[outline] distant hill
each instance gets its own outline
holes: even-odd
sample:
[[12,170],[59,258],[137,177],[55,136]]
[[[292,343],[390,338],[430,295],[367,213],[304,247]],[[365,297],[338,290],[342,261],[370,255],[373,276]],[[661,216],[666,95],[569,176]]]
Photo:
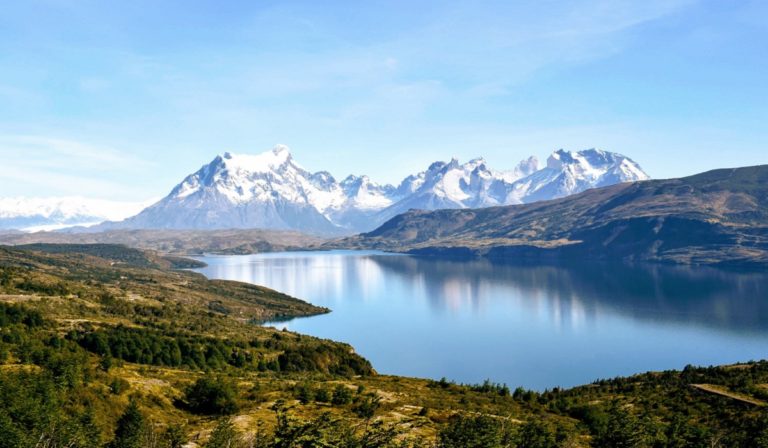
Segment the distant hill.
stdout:
[[23,233],[19,232],[0,234],[0,244],[14,245],[49,244],[72,244],[81,245],[104,244],[119,244],[134,248],[149,249],[166,254],[198,255],[207,253],[226,254],[245,254],[299,249],[320,244],[324,240],[295,232],[252,229],[226,229],[222,230],[117,230],[101,232],[49,232]]
[[718,170],[680,179],[656,180],[621,184],[590,190],[566,198],[523,205],[461,210],[409,211],[390,220],[374,231],[333,243],[337,246],[382,249],[428,255],[477,256],[508,260],[530,258],[554,259],[566,258],[616,259],[694,264],[768,264],[768,165]]

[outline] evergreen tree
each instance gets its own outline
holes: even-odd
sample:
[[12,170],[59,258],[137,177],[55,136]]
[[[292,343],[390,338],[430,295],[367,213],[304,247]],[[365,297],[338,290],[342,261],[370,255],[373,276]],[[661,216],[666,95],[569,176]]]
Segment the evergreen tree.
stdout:
[[625,410],[614,404],[609,412],[610,417],[607,423],[607,427],[603,433],[599,434],[595,441],[595,445],[604,448],[643,448],[647,446],[645,434],[637,418]]
[[114,439],[108,448],[144,448],[142,441],[144,433],[146,429],[146,421],[135,402],[131,401],[126,409],[118,421]]
[[557,446],[554,434],[549,429],[549,428],[540,422],[532,420],[523,426],[517,436],[517,448],[554,448]]
[[755,448],[768,448],[768,414],[762,414],[757,420],[753,429],[752,444]]
[[448,424],[439,434],[438,448],[504,448],[508,445],[507,441],[508,437],[503,424],[497,419],[492,417],[482,415],[476,416],[469,416],[457,415],[452,417]]
[[186,432],[185,434],[184,428],[178,425],[170,425],[165,431],[163,436],[164,446],[168,448],[181,448],[187,441]]
[[186,390],[186,401],[191,411],[199,414],[218,415],[228,415],[237,411],[238,407],[236,399],[236,393],[235,386],[229,382],[221,378],[217,378],[206,377],[198,380]]

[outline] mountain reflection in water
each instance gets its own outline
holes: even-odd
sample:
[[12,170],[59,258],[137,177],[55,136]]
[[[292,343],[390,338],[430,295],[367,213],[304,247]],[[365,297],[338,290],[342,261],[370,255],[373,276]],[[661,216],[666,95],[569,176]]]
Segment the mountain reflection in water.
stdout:
[[720,364],[766,357],[768,337],[768,275],[760,272],[741,272],[692,267],[590,263],[562,265],[499,264],[482,260],[470,261],[441,260],[365,252],[336,251],[204,257],[209,266],[199,271],[208,276],[261,284],[332,309],[332,314],[272,324],[312,335],[349,342],[382,373],[439,378],[443,376],[462,382],[478,382],[486,379],[533,388],[576,385],[600,378],[652,370],[681,368],[687,364]]

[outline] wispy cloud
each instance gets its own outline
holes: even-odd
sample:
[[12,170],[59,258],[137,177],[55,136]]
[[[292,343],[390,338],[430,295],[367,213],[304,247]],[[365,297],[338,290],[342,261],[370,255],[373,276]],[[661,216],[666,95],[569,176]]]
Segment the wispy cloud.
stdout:
[[[76,166],[97,166],[105,170],[113,170],[134,169],[149,166],[149,162],[139,158],[127,151],[118,150],[110,147],[91,144],[67,139],[28,135],[14,135],[10,136],[0,136],[0,153],[8,160],[17,160],[24,163],[38,163],[49,157],[63,156],[69,159]],[[42,157],[25,157],[27,156],[44,156]]]
[[[593,0],[522,2],[500,0],[420,2],[365,2],[319,5],[315,2],[235,3],[219,8],[203,2],[161,7],[148,16],[146,0],[116,6],[90,2],[55,5],[41,12],[18,3],[8,6],[0,22],[0,86],[0,131],[16,136],[0,138],[0,155],[15,167],[88,177],[105,182],[134,182],[134,173],[160,193],[222,150],[261,152],[277,142],[287,142],[309,169],[333,169],[336,176],[356,171],[395,181],[403,163],[417,152],[430,159],[507,152],[506,166],[533,151],[545,153],[557,146],[601,145],[606,140],[625,153],[652,126],[662,128],[674,112],[677,130],[706,115],[710,122],[727,122],[752,135],[753,148],[764,133],[756,122],[765,107],[757,104],[765,88],[764,29],[756,19],[766,6],[754,1],[751,8],[692,0]],[[690,38],[697,32],[722,35],[714,44]],[[626,130],[614,123],[633,122],[637,124]],[[329,151],[338,156],[331,167],[327,163]],[[686,146],[693,153],[697,144],[693,140]],[[709,62],[716,46],[718,61]],[[688,90],[692,77],[699,85]]]
[[0,177],[7,181],[0,190],[0,195],[5,196],[23,194],[27,191],[46,191],[49,195],[82,194],[99,197],[123,196],[127,186],[112,179],[114,173],[137,173],[152,166],[151,162],[139,158],[127,151],[66,139],[29,135],[0,136],[0,157],[4,161],[0,168]]

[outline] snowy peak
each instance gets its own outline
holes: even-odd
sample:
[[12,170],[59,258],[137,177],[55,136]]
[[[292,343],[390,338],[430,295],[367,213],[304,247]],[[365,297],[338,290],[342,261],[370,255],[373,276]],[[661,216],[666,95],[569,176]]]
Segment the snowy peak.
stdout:
[[292,157],[289,148],[284,145],[276,145],[272,150],[264,153],[254,155],[225,153],[220,159],[224,167],[232,172],[259,173],[265,173],[282,170],[292,163]]
[[507,174],[489,168],[484,158],[479,157],[462,164],[455,157],[449,162],[436,162],[430,165],[426,171],[408,177],[398,186],[397,193],[403,197],[399,201],[383,211],[379,216],[390,217],[413,208],[422,209],[480,207],[503,204],[506,193],[504,184]]
[[457,158],[432,163],[426,170],[407,177],[397,186],[376,183],[367,176],[350,175],[339,182],[327,171],[309,172],[296,163],[287,145],[277,145],[272,150],[258,154],[242,154],[224,153],[178,184],[166,198],[137,216],[117,225],[125,227],[177,228],[276,228],[321,233],[350,232],[371,230],[390,218],[411,208],[425,209],[482,207],[523,203],[555,198],[614,183],[646,179],[647,175],[630,159],[619,154],[592,149],[577,152],[557,150],[548,158],[546,168],[540,169],[537,157],[526,158],[509,171],[495,171],[482,156],[462,164]]
[[311,175],[310,179],[313,185],[317,188],[324,191],[329,191],[335,186],[336,182],[335,178],[327,171],[321,171]]
[[448,162],[435,162],[425,171],[405,179],[398,189],[403,198],[381,213],[381,217],[390,217],[411,209],[462,208],[474,208],[525,203],[562,197],[592,188],[623,182],[642,180],[649,178],[636,163],[623,155],[594,149],[576,152],[561,150],[556,151],[548,158],[546,167],[540,170],[537,157],[531,157],[520,162],[513,170],[502,172],[491,169],[483,158],[476,158],[462,164],[455,158]]
[[508,203],[525,203],[564,197],[584,191],[591,188],[601,187],[626,182],[640,181],[649,179],[648,175],[635,162],[623,155],[593,148],[576,152],[561,149],[555,152],[548,158],[546,167],[516,182],[508,199]]
[[597,183],[595,187],[602,183],[601,178],[607,175],[615,179],[614,183],[630,181],[647,180],[649,176],[634,161],[623,155],[592,148],[578,152],[568,151],[561,149],[553,153],[547,160],[547,168],[551,170],[566,172],[574,176]]
[[347,199],[348,206],[355,206],[362,209],[379,209],[387,206],[392,203],[396,193],[395,187],[388,185],[382,185],[372,182],[368,175],[358,176],[350,175],[341,182],[340,186]]
[[[255,199],[268,199],[274,193],[288,195],[292,201],[304,195],[303,188],[336,182],[329,173],[323,172],[312,175],[295,163],[287,146],[278,144],[270,151],[255,155],[245,154],[235,154],[228,152],[216,157],[213,161],[188,177],[172,191],[170,196],[180,200],[190,197],[217,196],[235,204],[246,203]],[[278,185],[286,186],[286,188],[279,189],[272,188]]]
[[286,145],[282,144],[278,144],[273,147],[272,152],[275,156],[280,157],[289,158],[291,157],[290,148]]
[[107,220],[115,220],[124,219],[139,212],[154,201],[134,202],[123,202],[93,199],[72,196],[66,197],[32,198],[24,197],[0,198],[0,229],[13,229],[27,231],[54,230],[74,226],[87,226],[97,224]]
[[504,179],[507,182],[511,183],[528,176],[539,170],[539,162],[537,156],[532,156],[527,159],[523,160],[512,170],[503,173]]
[[608,152],[598,149],[592,148],[576,152],[560,149],[554,152],[547,160],[547,167],[553,169],[561,169],[566,165],[576,165],[586,167],[592,167],[596,168],[614,165],[624,160],[629,160],[627,157],[617,153]]

